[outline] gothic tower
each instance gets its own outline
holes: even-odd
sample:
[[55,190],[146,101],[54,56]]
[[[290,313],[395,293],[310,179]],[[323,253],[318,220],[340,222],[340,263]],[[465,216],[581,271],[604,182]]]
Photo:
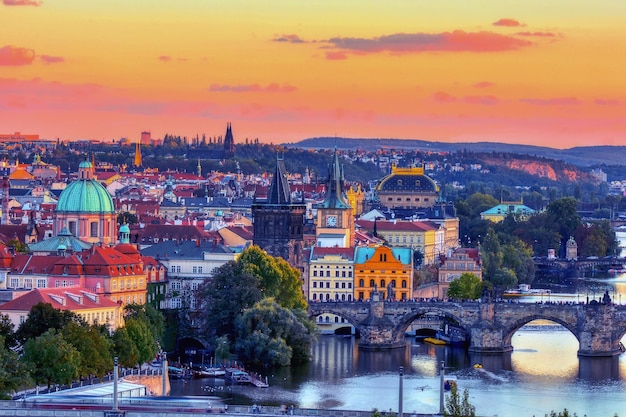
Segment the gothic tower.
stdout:
[[336,148],[335,148],[333,160],[329,170],[326,186],[326,197],[323,203],[318,207],[316,227],[316,245],[323,247],[350,247],[354,246],[355,236],[355,231],[353,211],[352,207],[344,191],[344,185],[343,170],[340,164]]
[[302,251],[304,243],[304,220],[306,208],[303,198],[297,202],[292,201],[291,194],[283,159],[279,158],[277,153],[275,170],[266,200],[257,202],[256,196],[252,205],[253,225],[253,244],[257,245],[273,256],[279,256],[286,260],[290,265],[299,268],[302,272],[304,264],[302,257]]
[[230,158],[234,157],[234,138],[232,132],[232,127],[230,121],[227,125],[227,128],[225,136],[223,145],[224,149],[224,158]]

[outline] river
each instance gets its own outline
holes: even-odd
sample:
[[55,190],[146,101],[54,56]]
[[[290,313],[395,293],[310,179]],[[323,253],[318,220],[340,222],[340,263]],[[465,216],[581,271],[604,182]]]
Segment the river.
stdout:
[[[507,355],[483,356],[469,353],[463,349],[431,345],[407,336],[405,348],[379,352],[362,351],[353,337],[321,336],[313,348],[313,360],[307,365],[276,370],[267,375],[271,388],[255,388],[248,386],[227,386],[221,379],[196,379],[188,381],[172,381],[172,395],[217,395],[231,404],[293,404],[297,407],[360,410],[398,411],[399,399],[402,394],[403,413],[408,416],[412,413],[435,413],[439,412],[440,384],[439,373],[440,363],[444,361],[446,378],[455,379],[460,391],[468,389],[470,403],[474,405],[478,416],[519,417],[543,416],[551,411],[562,411],[566,408],[580,417],[612,417],[616,414],[626,417],[626,354],[611,358],[577,358],[578,342],[572,334],[559,325],[548,322],[533,322],[517,331],[512,340],[514,351]],[[591,286],[595,292],[607,284],[616,289],[611,294],[616,301],[626,289],[626,275],[599,280],[597,285],[590,279],[584,293],[568,293],[561,297],[553,292],[550,301],[585,300]],[[483,364],[481,370],[474,367],[475,363]],[[525,302],[536,302],[531,297]],[[398,375],[403,366],[403,376]],[[403,390],[400,394],[401,378]]]

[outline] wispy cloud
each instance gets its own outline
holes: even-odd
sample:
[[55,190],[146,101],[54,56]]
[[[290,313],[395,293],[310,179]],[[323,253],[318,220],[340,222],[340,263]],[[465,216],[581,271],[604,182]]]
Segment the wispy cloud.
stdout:
[[30,65],[35,58],[35,54],[34,50],[27,48],[20,47],[16,47],[11,45],[8,45],[0,48],[0,66],[17,66]]
[[46,64],[51,64],[64,62],[65,60],[64,58],[60,56],[44,55],[40,55],[39,58],[42,61]]
[[345,59],[347,54],[361,55],[378,53],[407,54],[429,52],[495,52],[521,49],[533,45],[530,41],[512,36],[485,31],[479,32],[467,32],[458,30],[453,32],[433,33],[399,33],[372,38],[336,37],[324,41],[327,45],[322,49],[334,49],[326,53],[326,59]]
[[500,100],[496,97],[491,95],[467,96],[462,97],[458,98],[455,96],[446,92],[441,92],[441,91],[433,94],[431,97],[433,101],[444,104],[449,103],[461,102],[466,104],[477,105],[488,105],[490,106],[499,104]]
[[284,34],[282,35],[277,37],[271,40],[275,42],[298,43],[306,43],[306,41],[300,38],[298,35],[294,34]]
[[473,87],[478,88],[489,88],[494,86],[495,84],[491,82],[487,81],[484,81],[480,82],[473,84]]
[[611,99],[595,99],[594,102],[595,104],[605,106],[618,106],[624,104],[624,103],[619,100]]
[[162,62],[168,62],[172,60],[172,57],[170,56],[163,55],[156,58]]
[[525,31],[521,32],[517,32],[516,34],[517,36],[532,37],[555,37],[560,36],[555,33],[551,32],[536,32]]
[[522,24],[518,21],[518,20],[510,18],[502,18],[497,21],[492,23],[493,26],[515,27],[526,26]]
[[37,7],[42,5],[44,1],[40,0],[3,0],[3,4],[7,6],[35,6]]
[[529,104],[545,106],[562,105],[579,105],[580,101],[574,97],[557,97],[555,98],[549,98],[545,99],[537,98],[523,98],[518,101]]
[[432,99],[437,102],[442,103],[447,103],[456,102],[457,98],[450,94],[445,92],[437,92],[432,95]]
[[297,87],[285,84],[281,85],[277,83],[272,83],[265,86],[262,86],[258,84],[240,85],[227,85],[213,84],[209,87],[209,91],[216,92],[230,92],[241,93],[252,92],[275,93],[287,93],[297,91]]

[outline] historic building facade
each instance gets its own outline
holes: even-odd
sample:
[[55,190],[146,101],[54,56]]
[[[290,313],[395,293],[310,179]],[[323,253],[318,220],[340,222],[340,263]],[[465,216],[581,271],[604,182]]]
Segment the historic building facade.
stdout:
[[393,166],[390,174],[384,177],[376,187],[376,191],[381,205],[390,209],[397,208],[417,208],[432,207],[437,201],[439,197],[439,187],[431,178],[424,174],[424,167],[417,167],[401,168]]

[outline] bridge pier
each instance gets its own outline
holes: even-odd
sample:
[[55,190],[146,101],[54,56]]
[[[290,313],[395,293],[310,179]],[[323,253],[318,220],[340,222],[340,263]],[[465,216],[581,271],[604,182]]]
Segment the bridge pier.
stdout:
[[500,354],[512,351],[513,347],[509,344],[505,344],[506,336],[506,331],[503,325],[496,322],[495,317],[495,304],[491,302],[480,304],[478,320],[472,325],[471,332],[471,341],[469,349],[470,352],[486,354]]
[[615,312],[617,307],[613,305],[605,305],[598,304],[594,305],[587,305],[582,311],[584,318],[581,322],[578,334],[579,346],[578,357],[609,357],[616,356],[622,353],[620,346],[619,334],[615,335],[615,324],[614,320]]
[[366,350],[377,350],[397,348],[405,346],[404,333],[397,333],[395,324],[389,317],[385,316],[385,312],[384,303],[377,294],[373,294],[370,303],[370,315],[359,324],[360,334],[359,348]]

